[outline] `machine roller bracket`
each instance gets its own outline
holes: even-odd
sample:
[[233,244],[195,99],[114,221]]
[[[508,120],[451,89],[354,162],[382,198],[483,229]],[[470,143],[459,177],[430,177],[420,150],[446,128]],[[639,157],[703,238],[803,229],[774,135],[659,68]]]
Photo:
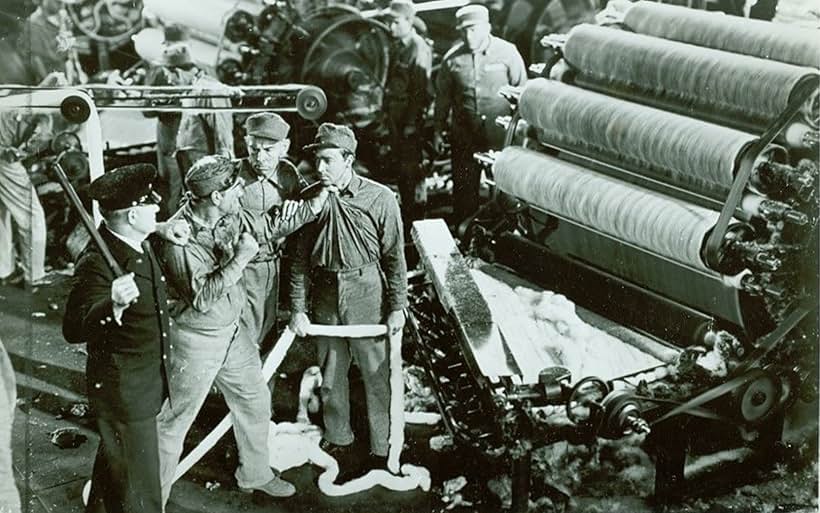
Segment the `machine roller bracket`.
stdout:
[[704,258],[707,265],[713,269],[721,269],[721,246],[735,212],[742,200],[744,191],[753,171],[758,156],[792,120],[801,110],[806,102],[820,85],[820,77],[814,76],[810,80],[806,80],[796,88],[794,95],[785,111],[773,122],[761,136],[744,151],[735,165],[735,178],[717,222],[706,242]]

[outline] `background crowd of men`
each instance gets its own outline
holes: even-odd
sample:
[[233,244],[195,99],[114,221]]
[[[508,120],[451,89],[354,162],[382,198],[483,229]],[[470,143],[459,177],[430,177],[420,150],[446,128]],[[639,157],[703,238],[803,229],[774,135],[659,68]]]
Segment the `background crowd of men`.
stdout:
[[[386,324],[391,334],[403,330],[407,300],[404,225],[424,216],[423,127],[428,108],[434,99],[435,146],[449,133],[453,168],[453,225],[478,209],[480,172],[471,153],[499,146],[502,138],[494,117],[511,113],[508,103],[497,95],[503,85],[522,85],[526,77],[523,60],[513,45],[491,35],[488,9],[474,4],[455,13],[461,40],[443,58],[433,82],[431,45],[416,30],[414,5],[406,0],[395,0],[385,12],[393,38],[385,101],[391,149],[390,165],[399,185],[401,206],[389,188],[354,172],[358,142],[350,127],[323,123],[305,150],[311,157],[306,167],[288,161],[290,125],[275,113],[251,115],[244,123],[246,159],[235,160],[231,114],[157,113],[157,165],[135,164],[110,170],[90,184],[89,195],[98,202],[104,220],[99,232],[111,255],[90,243],[78,259],[62,326],[67,342],[88,342],[87,387],[100,435],[87,512],[160,512],[168,500],[186,435],[213,385],[221,390],[233,417],[240,462],[235,475],[240,489],[284,498],[296,492],[293,486],[271,471],[268,447],[271,395],[261,371],[260,346],[278,316],[280,257],[287,238],[292,264],[289,275],[290,328],[305,337],[311,324]],[[321,337],[316,341],[322,377],[323,448],[340,462],[340,483],[387,464],[390,395],[386,340]],[[161,64],[148,77],[151,84],[213,88],[215,81],[193,65],[183,30],[168,28]],[[38,119],[3,118],[0,131],[18,137],[1,139],[0,192],[20,175],[20,155],[10,150],[33,142],[46,130]],[[365,389],[370,445],[368,455],[353,451],[348,374],[352,364],[359,368]],[[41,231],[18,221],[18,237],[29,254],[20,259],[26,282],[41,276],[45,250],[29,238]],[[13,199],[0,194],[0,236],[12,237],[1,221],[20,210]],[[0,279],[13,274],[14,256],[0,254]],[[37,207],[34,187],[21,181],[29,211]],[[33,224],[43,217],[34,211],[21,213]]]

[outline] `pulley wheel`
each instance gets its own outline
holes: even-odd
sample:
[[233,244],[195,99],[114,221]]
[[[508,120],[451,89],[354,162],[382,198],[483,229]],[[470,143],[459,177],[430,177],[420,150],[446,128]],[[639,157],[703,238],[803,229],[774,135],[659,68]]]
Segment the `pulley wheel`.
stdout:
[[73,124],[77,124],[84,123],[90,116],[91,110],[86,100],[79,96],[68,96],[61,101],[60,110],[61,114],[66,121]]
[[774,377],[767,374],[764,374],[759,377],[745,386],[740,393],[738,406],[743,420],[750,423],[756,423],[766,418],[778,405],[781,394],[781,387],[778,381]]
[[256,20],[254,16],[248,12],[243,10],[237,10],[231,14],[226,23],[224,33],[226,38],[233,43],[240,43],[249,41],[256,33]]
[[569,395],[566,405],[566,411],[568,419],[576,424],[584,424],[590,421],[596,411],[600,409],[602,402],[609,392],[609,387],[602,379],[590,376],[581,380],[574,386]]
[[67,150],[80,150],[82,145],[78,135],[72,132],[67,131],[63,131],[53,137],[50,144],[50,148],[52,152],[58,154]]
[[143,7],[141,0],[135,0],[129,3],[115,2],[108,0],[75,0],[71,2],[63,2],[73,25],[92,40],[116,46],[125,43],[130,37],[141,29],[143,25],[142,15]]
[[296,99],[296,107],[297,111],[302,118],[313,121],[320,118],[325,112],[327,108],[327,99],[324,91],[320,88],[313,86],[308,86],[298,92]]
[[242,84],[243,74],[241,63],[234,59],[229,58],[223,60],[217,65],[216,72],[219,81],[228,85],[238,85]]
[[815,91],[803,105],[801,109],[801,114],[808,125],[815,130],[820,128],[820,92]]
[[89,172],[90,168],[88,160],[84,152],[76,150],[69,150],[61,153],[57,161],[60,165],[71,183],[76,187],[80,184],[89,182]]

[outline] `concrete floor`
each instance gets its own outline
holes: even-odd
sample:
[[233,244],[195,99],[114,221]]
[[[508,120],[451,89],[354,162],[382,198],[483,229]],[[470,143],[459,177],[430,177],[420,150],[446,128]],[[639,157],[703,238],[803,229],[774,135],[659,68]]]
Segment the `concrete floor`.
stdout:
[[[13,432],[13,453],[15,474],[24,506],[23,511],[29,513],[73,513],[82,511],[81,490],[90,473],[98,440],[93,419],[64,416],[73,404],[84,400],[85,381],[84,374],[85,357],[82,347],[68,344],[61,338],[60,327],[66,288],[65,277],[57,276],[53,284],[28,292],[12,287],[0,287],[0,336],[11,357],[18,383],[18,403]],[[286,500],[256,504],[253,498],[238,491],[233,478],[237,455],[230,433],[174,486],[167,513],[256,511],[275,512],[297,511],[302,512],[431,512],[440,504],[437,495],[420,491],[392,492],[380,487],[350,496],[334,498],[323,495],[315,485],[320,469],[307,465],[285,472],[284,477],[297,485],[297,496]],[[294,420],[298,382],[302,369],[311,364],[312,356],[297,342],[280,368],[276,383],[275,406],[278,420]],[[444,469],[454,467],[453,462],[435,461],[436,455],[427,449],[429,436],[435,433],[435,428],[408,427],[407,437],[410,447],[404,460],[437,468],[434,483],[453,476]],[[188,438],[186,448],[192,448],[222,416],[226,411],[220,397],[213,396],[206,404]],[[49,434],[61,427],[76,427],[88,440],[75,448],[62,449],[51,443]]]
[[[84,374],[85,356],[81,346],[67,344],[59,333],[66,290],[66,278],[56,275],[54,284],[27,292],[18,288],[0,287],[0,337],[11,357],[17,379],[18,402],[12,439],[15,476],[26,513],[82,513],[81,489],[90,475],[98,440],[92,418],[77,418],[67,413],[72,405],[84,400],[85,382]],[[233,478],[237,450],[229,433],[174,486],[167,513],[222,512],[329,512],[406,513],[444,511],[446,506],[435,492],[445,480],[462,475],[468,476],[472,508],[458,507],[449,511],[502,511],[499,502],[485,487],[488,478],[503,471],[460,451],[439,454],[429,450],[428,439],[443,428],[408,426],[403,461],[423,465],[430,469],[434,491],[393,492],[380,488],[345,497],[325,497],[316,486],[319,468],[307,465],[284,472],[284,477],[297,485],[297,495],[289,499],[257,504],[253,498],[238,491]],[[733,487],[668,508],[667,513],[794,511],[802,513],[817,512],[817,403],[804,406],[793,424],[805,426],[806,433],[796,437],[806,453],[797,461],[768,470],[750,470],[749,484],[737,489]],[[646,501],[651,493],[652,468],[646,468],[645,479],[626,487],[611,483],[628,481],[629,475],[600,471],[581,475],[568,468],[565,473],[584,483],[572,498],[570,510],[575,513],[651,513],[656,510]],[[310,344],[296,342],[277,373],[274,392],[275,420],[294,420],[298,386],[302,370],[314,362]],[[196,445],[227,411],[218,395],[208,399],[186,442],[186,450]],[[50,442],[50,432],[63,427],[74,427],[88,439],[76,448],[61,449]],[[364,422],[364,415],[357,415],[354,403],[354,422]]]

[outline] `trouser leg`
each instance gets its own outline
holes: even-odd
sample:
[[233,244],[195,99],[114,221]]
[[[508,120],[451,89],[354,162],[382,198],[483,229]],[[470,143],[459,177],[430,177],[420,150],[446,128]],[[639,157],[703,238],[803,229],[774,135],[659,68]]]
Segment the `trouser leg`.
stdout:
[[13,228],[11,215],[2,202],[0,202],[0,278],[5,278],[11,275],[14,271],[16,267],[15,251],[13,239]]
[[401,200],[402,217],[405,228],[409,228],[413,221],[422,218],[424,205],[421,201],[417,201],[416,192],[424,180],[424,176],[421,169],[422,157],[422,149],[420,141],[406,141],[406,148],[395,153],[395,165],[399,171],[398,183]]
[[265,338],[275,322],[278,297],[277,278],[278,261],[274,260],[267,262],[250,263],[243,272],[243,279],[247,295],[247,304],[242,313],[241,320],[242,328],[251,340],[258,346]]
[[472,157],[473,150],[472,146],[465,146],[458,144],[454,144],[452,150],[453,207],[453,220],[458,224],[477,210],[479,203],[480,169]]
[[230,409],[239,456],[239,467],[236,472],[237,483],[240,487],[251,488],[265,484],[274,477],[270,464],[268,442],[271,414],[271,395],[261,371],[261,362],[256,344],[250,340],[247,333],[240,329],[231,343],[225,360],[215,380]]
[[268,262],[269,270],[266,280],[267,284],[267,291],[265,305],[265,313],[261,331],[258,342],[260,344],[274,327],[276,323],[278,314],[279,288],[279,259]]
[[45,215],[35,190],[24,167],[19,163],[0,163],[0,202],[6,207],[14,222],[15,232],[19,238],[20,247],[26,249],[25,253],[20,255],[20,259],[26,281],[32,282],[40,279],[44,276],[46,237],[46,228]]
[[13,472],[11,447],[13,420],[16,404],[16,389],[14,371],[9,358],[1,341],[0,342],[0,511],[7,511],[11,513],[19,513],[21,509],[20,497],[16,487]]
[[163,503],[167,502],[182,451],[185,438],[205,400],[220,368],[225,359],[228,345],[238,330],[237,325],[222,329],[196,332],[188,329],[179,329],[175,323],[169,332],[174,348],[170,358],[168,375],[170,400],[166,400],[157,418],[157,428],[159,440],[160,473]]
[[156,419],[151,417],[147,419],[124,421],[102,418],[97,419],[100,436],[100,441],[92,479],[92,488],[87,511],[100,511],[100,503],[104,504],[104,510],[108,513],[158,513],[162,511]]
[[320,391],[322,402],[325,431],[324,438],[331,443],[338,445],[350,445],[354,440],[354,435],[350,423],[349,382],[348,376],[351,360],[349,345],[346,339],[331,337],[317,337],[316,340],[319,365],[322,370],[322,385]]
[[389,416],[390,400],[389,363],[387,356],[387,342],[382,338],[374,339],[369,338],[365,339],[353,339],[349,342],[352,355],[360,370],[365,390],[370,438],[371,452],[378,456],[387,456],[390,420]]

